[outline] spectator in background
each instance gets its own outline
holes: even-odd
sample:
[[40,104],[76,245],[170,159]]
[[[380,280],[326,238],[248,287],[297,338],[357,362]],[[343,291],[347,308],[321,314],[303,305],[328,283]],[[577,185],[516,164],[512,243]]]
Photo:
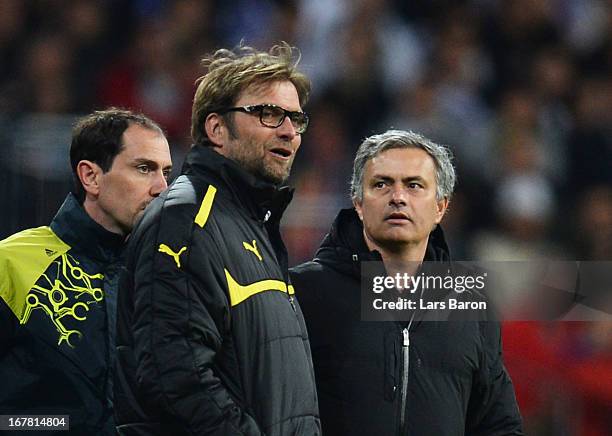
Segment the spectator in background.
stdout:
[[538,148],[538,144],[529,130],[523,131],[512,129],[502,139],[500,150],[500,160],[492,196],[496,223],[495,232],[484,230],[476,235],[472,242],[472,257],[481,260],[519,260],[555,258],[560,256],[559,248],[550,243],[550,225],[554,217],[557,205],[556,197],[553,185],[543,173],[542,169],[544,157]]
[[25,37],[26,5],[19,0],[7,0],[2,3],[0,17],[0,59],[2,59],[0,66],[0,117],[4,114],[16,112],[21,109],[22,90],[15,69],[16,66],[19,62],[19,54],[22,50],[26,39]]
[[612,116],[612,78],[608,77],[591,77],[584,80],[578,90],[575,107],[575,126],[569,137],[570,157],[570,168],[568,180],[580,180],[581,186],[589,186],[597,184],[604,184],[608,186],[612,186]]
[[27,97],[24,102],[27,111],[45,113],[71,112],[76,109],[75,100],[70,82],[72,67],[75,61],[72,43],[66,36],[58,33],[41,33],[26,50],[26,55],[22,69],[25,79],[24,84]]
[[118,109],[108,109],[82,118],[74,128],[70,155],[76,190],[69,194],[50,225],[22,231],[0,242],[0,378],[3,384],[0,394],[0,414],[21,415],[69,415],[69,435],[114,435],[111,372],[113,362],[118,276],[123,261],[122,252],[126,238],[149,202],[166,189],[171,163],[168,143],[160,127],[145,116]]
[[612,259],[612,186],[608,185],[595,185],[584,190],[580,206],[575,212],[577,216],[577,231],[574,235],[575,252],[577,253],[577,259],[584,260],[598,260],[603,261]]
[[333,219],[337,211],[344,203],[348,203],[344,194],[346,182],[350,174],[350,166],[344,157],[351,152],[346,129],[346,124],[342,118],[342,108],[337,106],[332,98],[320,98],[317,105],[312,107],[314,115],[310,118],[308,135],[303,138],[302,157],[295,165],[295,170],[299,175],[293,178],[296,189],[296,194],[284,217],[284,221],[294,223],[283,230],[288,242],[289,264],[295,264],[311,256],[313,241],[318,241],[328,225]]

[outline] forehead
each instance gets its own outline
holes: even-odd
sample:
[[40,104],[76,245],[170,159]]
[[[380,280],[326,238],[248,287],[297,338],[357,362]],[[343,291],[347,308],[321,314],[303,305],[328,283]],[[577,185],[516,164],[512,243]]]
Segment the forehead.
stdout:
[[435,164],[433,159],[425,150],[418,148],[396,148],[383,151],[371,159],[366,163],[364,173],[366,178],[385,176],[397,179],[402,179],[412,177],[419,177],[427,181],[435,181]]
[[170,165],[170,157],[169,146],[167,140],[163,134],[156,130],[147,128],[136,124],[131,124],[124,132],[122,136],[123,147],[117,157],[128,160],[135,159],[146,159],[158,162],[161,165]]
[[275,104],[289,110],[301,110],[297,90],[293,83],[284,79],[283,81],[276,81],[259,84],[253,84],[249,86],[241,92],[237,100],[236,105],[250,105],[267,103],[270,104]]

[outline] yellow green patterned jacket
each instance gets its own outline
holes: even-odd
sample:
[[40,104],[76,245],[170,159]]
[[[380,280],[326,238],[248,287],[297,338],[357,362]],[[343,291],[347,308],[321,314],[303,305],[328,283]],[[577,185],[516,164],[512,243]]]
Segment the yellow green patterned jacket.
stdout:
[[111,394],[111,374],[116,312],[116,297],[124,238],[107,231],[90,218],[73,195],[69,195],[50,225],[21,231],[0,242],[0,378],[2,385],[0,392],[0,414],[53,414],[70,416],[70,431],[60,434],[113,434]]

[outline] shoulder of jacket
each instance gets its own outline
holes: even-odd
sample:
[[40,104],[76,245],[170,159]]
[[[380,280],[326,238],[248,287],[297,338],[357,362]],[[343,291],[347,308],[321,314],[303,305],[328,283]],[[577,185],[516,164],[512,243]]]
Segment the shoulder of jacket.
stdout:
[[49,226],[42,226],[40,227],[27,229],[14,234],[1,241],[0,242],[0,261],[5,261],[13,259],[32,260],[40,258],[44,259],[56,257],[60,254],[67,252],[71,247],[58,237]]
[[51,263],[69,251],[71,247],[60,239],[48,226],[24,230],[0,241],[0,295],[19,319],[23,313],[26,297],[30,290],[45,272]]
[[289,269],[291,280],[297,288],[307,287],[311,289],[316,288],[320,290],[327,289],[332,283],[336,283],[335,278],[339,273],[325,265],[315,261],[309,261]]
[[161,196],[152,201],[141,220],[136,226],[132,235],[132,240],[139,240],[140,236],[154,229],[153,231],[172,232],[191,232],[192,226],[188,225],[188,222],[205,224],[214,209],[213,205],[217,202],[216,195],[216,188],[211,184],[206,184],[200,179],[194,179],[185,175],[180,175]]
[[209,217],[218,212],[218,206],[225,203],[220,194],[220,188],[213,183],[211,183],[200,177],[192,177],[185,175],[180,175],[164,195],[161,213],[165,214],[169,212],[173,213],[192,215],[195,223],[202,227],[204,227]]
[[306,274],[318,272],[322,272],[326,269],[323,265],[315,261],[308,261],[301,264],[297,265],[293,267],[289,270],[292,276],[299,276],[303,274]]
[[336,276],[350,278],[346,274],[317,259],[314,259],[290,268],[290,273],[294,276],[298,277],[302,276],[310,278],[320,278],[323,280],[327,280],[332,276]]
[[[198,233],[205,238],[210,238],[214,241],[222,241],[224,236],[220,232],[217,220],[213,216],[218,212],[220,200],[215,185],[206,182],[201,178],[181,175],[172,184],[169,189],[151,203],[140,222],[136,226],[131,239],[129,253],[135,252],[135,247],[142,243],[155,245],[157,253],[178,253],[183,247],[191,252],[194,234]],[[217,244],[209,245],[207,250],[201,253],[206,255],[210,249]]]
[[0,240],[0,251],[20,244],[26,244],[31,243],[32,240],[37,240],[40,238],[54,238],[59,239],[51,229],[49,226],[41,226],[39,227],[26,229],[13,234],[2,240]]

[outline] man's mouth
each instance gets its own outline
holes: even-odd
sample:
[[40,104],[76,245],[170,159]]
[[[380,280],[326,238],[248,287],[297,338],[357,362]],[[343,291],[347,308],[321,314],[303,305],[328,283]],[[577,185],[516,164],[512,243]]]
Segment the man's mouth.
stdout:
[[409,221],[412,221],[410,217],[404,213],[402,212],[394,212],[386,216],[385,220],[394,223],[401,223]]
[[282,147],[277,147],[269,149],[269,152],[274,155],[274,156],[284,160],[288,160],[291,156],[293,153],[291,149]]

